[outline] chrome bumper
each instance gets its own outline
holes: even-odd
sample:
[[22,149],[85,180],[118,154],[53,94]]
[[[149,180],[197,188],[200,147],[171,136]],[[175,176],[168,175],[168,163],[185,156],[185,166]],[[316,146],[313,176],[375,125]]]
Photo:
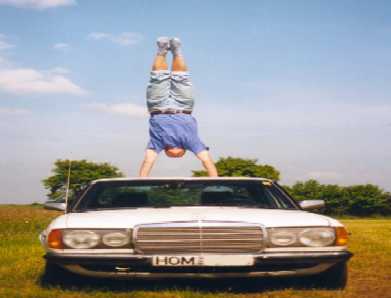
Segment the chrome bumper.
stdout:
[[91,277],[106,278],[154,278],[158,279],[163,278],[228,278],[274,276],[297,276],[310,275],[320,273],[326,270],[335,264],[341,262],[346,262],[353,255],[347,251],[337,251],[335,252],[304,252],[268,253],[253,255],[255,261],[253,266],[235,267],[228,266],[218,267],[203,267],[199,266],[191,267],[178,267],[174,266],[164,267],[156,267],[152,266],[152,255],[107,254],[98,255],[76,254],[69,254],[65,255],[52,253],[47,253],[45,257],[49,262],[55,263],[74,273]]

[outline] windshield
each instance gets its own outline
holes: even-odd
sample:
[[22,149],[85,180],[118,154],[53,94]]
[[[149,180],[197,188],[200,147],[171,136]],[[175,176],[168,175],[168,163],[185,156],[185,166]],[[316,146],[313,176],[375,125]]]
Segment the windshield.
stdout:
[[170,181],[160,180],[151,181],[136,180],[132,181],[106,181],[98,182],[90,188],[76,205],[74,211],[105,209],[134,208],[152,207],[157,208],[162,208],[178,206],[229,206],[276,209],[297,209],[295,203],[274,185],[270,182],[253,180],[209,180],[199,181],[195,180],[187,181]]

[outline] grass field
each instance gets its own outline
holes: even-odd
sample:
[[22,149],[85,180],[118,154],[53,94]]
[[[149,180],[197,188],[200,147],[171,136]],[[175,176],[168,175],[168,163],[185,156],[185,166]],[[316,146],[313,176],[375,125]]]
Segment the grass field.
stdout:
[[44,264],[42,257],[43,251],[38,241],[38,235],[52,218],[60,214],[54,211],[48,211],[39,207],[27,206],[0,206],[0,297],[98,297],[186,297],[190,298],[201,297],[225,298],[232,297],[277,297],[281,298],[290,297],[294,298],[299,297],[349,297],[353,298],[368,297],[391,297],[391,219],[349,219],[343,220],[351,234],[349,249],[355,254],[349,264],[350,276],[347,288],[342,291],[311,289],[304,280],[288,279],[271,279],[216,281],[211,280],[201,281],[110,281],[99,281],[86,279],[64,286],[49,286],[42,284],[41,280]]

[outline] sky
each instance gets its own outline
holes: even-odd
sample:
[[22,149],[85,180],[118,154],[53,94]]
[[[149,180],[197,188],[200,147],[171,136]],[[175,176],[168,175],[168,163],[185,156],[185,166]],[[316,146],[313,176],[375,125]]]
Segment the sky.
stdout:
[[[192,74],[197,96],[194,114],[198,121],[201,138],[210,148],[214,158],[231,156],[258,159],[259,163],[272,165],[281,171],[281,183],[290,185],[298,181],[316,179],[323,183],[346,185],[372,183],[391,191],[391,1],[317,1],[158,1],[30,0],[0,0],[0,203],[44,202],[46,191],[40,181],[50,175],[55,159],[86,159],[99,162],[109,162],[118,167],[128,176],[136,176],[148,139],[148,117],[145,106],[145,90],[153,58],[156,52],[155,40],[158,36],[180,37],[183,43],[183,52]],[[184,158],[173,160],[161,155],[152,172],[153,176],[188,176],[202,165],[188,152]]]

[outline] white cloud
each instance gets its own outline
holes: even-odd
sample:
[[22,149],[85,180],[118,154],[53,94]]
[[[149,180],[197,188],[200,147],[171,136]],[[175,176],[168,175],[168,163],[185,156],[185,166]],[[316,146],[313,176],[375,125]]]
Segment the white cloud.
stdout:
[[30,114],[30,111],[26,109],[12,108],[8,108],[0,107],[0,115],[12,116],[17,115],[17,116],[21,115],[25,115]]
[[9,49],[14,47],[14,45],[9,42],[7,36],[3,34],[0,33],[0,51],[3,50]]
[[118,35],[119,36],[114,36],[112,37],[112,41],[118,44],[125,46],[130,46],[135,45],[141,42],[142,40],[142,35],[139,33],[127,32],[125,32]]
[[68,78],[61,74],[56,73],[52,71],[40,71],[28,68],[15,68],[13,69],[0,69],[0,90],[10,93],[17,94],[29,94],[33,93],[44,94],[63,94],[82,95],[87,92],[74,83]]
[[91,39],[97,40],[109,38],[110,35],[106,33],[98,32],[93,32],[88,35],[88,38]]
[[[66,75],[70,73],[68,69],[58,67],[44,71],[30,68],[17,67],[12,65],[7,59],[0,55],[0,91],[15,94],[29,94],[33,93],[44,94],[65,94],[82,95],[88,93],[70,80]],[[14,46],[7,42],[7,39],[5,35],[0,33],[0,50],[8,49]],[[69,48],[69,45],[64,43],[56,43],[53,47],[60,50],[65,50]]]
[[66,43],[57,43],[53,45],[53,49],[59,50],[62,51],[66,51],[70,49],[70,45]]
[[135,32],[123,32],[117,35],[108,33],[100,32],[93,32],[88,35],[88,38],[94,40],[107,40],[120,45],[123,46],[131,46],[139,44],[142,40],[143,38],[142,34]]
[[74,0],[0,0],[0,5],[5,5],[12,6],[20,8],[28,8],[40,10],[64,6],[69,6],[76,5],[77,2]]
[[136,104],[127,103],[107,104],[99,103],[95,103],[93,104],[89,104],[87,107],[93,110],[112,114],[120,114],[132,117],[138,117],[142,118],[147,116],[147,111],[145,106],[143,106]]
[[0,56],[0,67],[2,64],[6,64],[7,62],[7,60],[3,57]]
[[3,53],[7,50],[14,47],[14,45],[10,43],[7,36],[3,34],[0,33],[0,67],[4,67],[4,66],[9,64],[9,62],[7,58],[5,57]]
[[68,69],[63,67],[56,67],[54,68],[49,70],[49,72],[55,74],[59,74],[64,75],[69,74],[72,72]]

